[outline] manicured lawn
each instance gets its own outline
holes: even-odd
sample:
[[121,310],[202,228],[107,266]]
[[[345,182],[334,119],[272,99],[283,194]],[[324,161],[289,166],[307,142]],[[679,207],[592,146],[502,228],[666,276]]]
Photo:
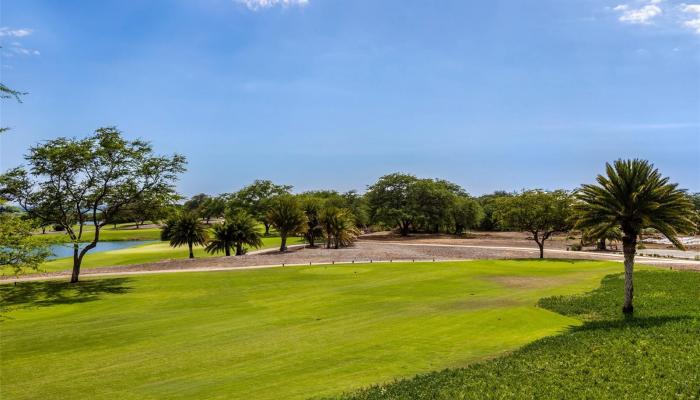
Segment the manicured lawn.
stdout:
[[[186,246],[175,248],[170,247],[167,242],[159,242],[157,243],[149,244],[122,249],[93,253],[88,253],[83,260],[82,268],[92,268],[108,266],[125,265],[152,262],[170,259],[182,259],[188,257],[188,250]],[[68,257],[50,261],[43,264],[38,272],[45,271],[57,271],[66,270],[72,268],[72,258]],[[261,248],[274,248],[280,246],[280,237],[263,237],[264,246]],[[195,257],[200,258],[204,257],[223,256],[223,253],[213,254],[208,254],[203,247],[199,246],[195,248]],[[291,245],[304,243],[303,238],[288,238],[288,244]],[[27,271],[27,273],[31,273],[35,271]]]
[[620,263],[580,261],[488,261],[444,263],[366,264],[282,268],[225,272],[163,274],[87,280],[74,287],[62,281],[0,285],[3,309],[0,325],[1,397],[5,399],[190,399],[195,398],[290,399],[332,395],[401,377],[458,366],[511,351],[534,340],[580,324],[578,315],[566,316],[535,306],[541,297],[585,292],[597,288],[603,276],[621,270]]
[[619,399],[700,399],[700,272],[644,271],[635,273],[635,318],[625,320],[621,315],[623,280],[620,275],[609,276],[604,280],[600,289],[584,296],[552,297],[539,301],[542,307],[572,317],[585,319],[586,323],[557,336],[545,338],[523,348],[508,356],[458,369],[445,370],[343,396],[344,400],[398,399]]
[[[117,241],[140,240],[160,240],[160,228],[145,228],[133,229],[133,224],[118,224],[116,230],[112,224],[101,228],[100,237],[100,241]],[[70,241],[67,235],[63,232],[48,232],[43,235],[39,233],[35,236],[39,240],[47,240]],[[93,240],[94,236],[94,227],[90,226],[85,226],[82,238],[82,242],[89,242]]]

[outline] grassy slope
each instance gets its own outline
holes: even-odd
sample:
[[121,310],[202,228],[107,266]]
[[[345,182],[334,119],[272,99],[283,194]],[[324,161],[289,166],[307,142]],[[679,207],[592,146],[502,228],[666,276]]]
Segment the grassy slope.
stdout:
[[367,400],[372,399],[483,399],[487,398],[588,399],[700,399],[700,273],[647,271],[635,273],[636,314],[633,319],[623,320],[619,311],[622,305],[623,281],[620,275],[609,276],[604,280],[601,288],[585,296],[547,298],[539,302],[542,306],[563,314],[586,319],[586,323],[561,335],[540,340],[508,356],[460,369],[446,370],[347,395],[343,399]]
[[618,263],[542,261],[477,261],[448,263],[366,264],[284,268],[249,271],[169,274],[88,280],[72,287],[64,282],[37,282],[0,286],[4,306],[0,350],[3,399],[92,399],[221,398],[289,399],[334,394],[399,377],[460,365],[509,351],[575,324],[579,321],[535,306],[539,297],[583,292],[596,288],[604,275],[620,270]]
[[[177,248],[171,248],[167,242],[160,242],[116,250],[107,251],[95,253],[88,253],[85,257],[81,268],[93,268],[107,266],[125,265],[152,262],[170,259],[182,259],[188,257],[188,250],[186,246]],[[44,263],[38,272],[49,271],[47,272],[66,270],[72,268],[72,258],[68,257],[50,261]],[[280,246],[280,237],[265,237],[263,240],[264,244],[262,248],[274,248]],[[202,247],[198,245],[195,249],[195,257],[199,258],[204,257],[223,256],[223,253],[213,254],[207,254]],[[291,245],[303,243],[303,238],[288,238],[288,245]],[[28,274],[34,271],[27,271]]]

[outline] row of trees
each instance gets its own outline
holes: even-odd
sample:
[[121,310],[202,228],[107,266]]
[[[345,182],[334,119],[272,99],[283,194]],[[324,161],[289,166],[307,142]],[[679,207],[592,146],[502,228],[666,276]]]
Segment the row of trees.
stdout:
[[[206,246],[206,250],[211,253],[222,252],[229,256],[232,248],[236,250],[236,255],[242,255],[245,251],[244,246],[256,248],[262,246],[262,237],[257,228],[258,221],[265,225],[265,235],[269,235],[271,228],[275,228],[280,237],[280,251],[286,251],[288,237],[302,234],[311,247],[316,247],[317,240],[325,240],[327,248],[338,248],[350,245],[361,234],[357,224],[359,218],[348,205],[352,197],[334,192],[307,192],[300,195],[294,195],[284,192],[265,199],[265,215],[257,219],[253,217],[248,208],[235,200],[224,204],[224,222],[214,224],[211,236],[203,221],[217,216],[203,217],[192,204],[196,201],[203,205],[209,203],[212,199],[198,196],[187,202],[181,211],[167,221],[162,230],[162,240],[169,240],[172,246],[188,246],[190,259],[194,257],[193,246],[198,245]],[[270,186],[268,181],[257,181],[254,185]],[[243,189],[249,191],[250,187]]]

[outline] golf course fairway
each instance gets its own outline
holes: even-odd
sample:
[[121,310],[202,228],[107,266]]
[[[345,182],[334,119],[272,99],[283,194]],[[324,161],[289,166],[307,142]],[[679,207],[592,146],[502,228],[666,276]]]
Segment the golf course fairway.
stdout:
[[184,273],[86,279],[74,287],[63,281],[28,282],[0,286],[0,350],[3,399],[189,399],[193,398],[294,399],[333,395],[374,384],[498,356],[544,336],[555,334],[581,321],[535,306],[541,297],[588,292],[598,287],[603,276],[622,271],[622,265],[614,262],[527,260],[483,260],[462,262],[353,264],[221,272]]

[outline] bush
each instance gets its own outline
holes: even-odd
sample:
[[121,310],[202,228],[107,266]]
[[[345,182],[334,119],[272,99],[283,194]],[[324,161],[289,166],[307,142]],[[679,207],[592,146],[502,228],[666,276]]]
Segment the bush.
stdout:
[[570,251],[581,251],[583,247],[580,243],[575,243],[568,246],[568,247]]

